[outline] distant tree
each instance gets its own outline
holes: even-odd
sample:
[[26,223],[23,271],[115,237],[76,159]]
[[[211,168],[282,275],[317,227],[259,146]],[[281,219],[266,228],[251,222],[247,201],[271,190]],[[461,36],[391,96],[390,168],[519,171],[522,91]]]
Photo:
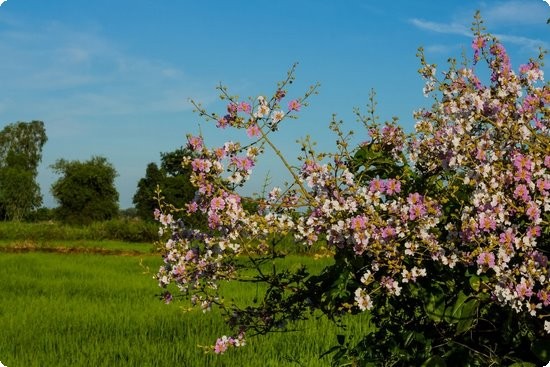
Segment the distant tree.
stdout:
[[195,194],[195,189],[190,182],[190,170],[182,167],[182,161],[183,157],[193,154],[188,149],[180,148],[170,152],[161,153],[161,164],[160,168],[154,163],[149,163],[146,169],[145,177],[139,180],[136,193],[133,198],[139,217],[148,220],[152,220],[154,210],[159,206],[155,194],[157,186],[161,189],[164,200],[173,204],[177,207],[182,207],[191,200],[192,200]]
[[156,163],[148,163],[146,170],[145,177],[140,179],[137,185],[137,190],[133,198],[133,202],[137,211],[137,215],[144,220],[153,220],[153,210],[159,206],[155,197],[155,192],[157,185],[163,184],[166,175],[160,170]]
[[84,224],[96,221],[111,219],[118,216],[118,202],[119,196],[114,183],[117,173],[114,167],[103,157],[96,156],[85,162],[75,161],[58,160],[51,168],[61,176],[51,187],[51,192],[59,204],[57,212],[60,219],[67,222]]
[[137,209],[134,207],[130,207],[132,208],[128,208],[119,210],[119,217],[126,219],[133,219],[139,216],[137,214]]
[[42,149],[47,140],[44,124],[41,120],[30,122],[19,122],[7,125],[0,132],[0,218],[19,221],[29,214],[32,210],[38,208],[42,203],[40,188],[36,181],[38,166],[42,158]]

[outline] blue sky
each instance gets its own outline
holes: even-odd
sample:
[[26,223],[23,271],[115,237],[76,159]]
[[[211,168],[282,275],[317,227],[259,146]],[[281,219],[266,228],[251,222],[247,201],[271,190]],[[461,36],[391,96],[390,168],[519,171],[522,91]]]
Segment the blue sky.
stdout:
[[[331,149],[333,139],[327,127],[333,113],[350,128],[357,128],[352,109],[365,106],[371,87],[377,91],[378,114],[383,120],[396,116],[409,132],[413,127],[412,111],[430,103],[422,95],[423,84],[416,71],[420,65],[415,56],[418,46],[424,46],[429,61],[443,68],[448,57],[459,57],[464,50],[471,57],[471,24],[475,10],[480,10],[490,32],[502,38],[515,67],[536,56],[538,46],[550,49],[549,6],[542,0],[501,1],[377,1],[279,0],[275,1],[101,0],[8,0],[0,6],[0,128],[16,121],[41,120],[45,122],[48,137],[38,178],[46,206],[56,206],[49,189],[57,177],[48,167],[60,158],[86,160],[95,155],[106,156],[119,173],[116,183],[119,191],[121,208],[131,207],[137,183],[149,162],[159,162],[160,152],[172,151],[185,143],[185,134],[202,132],[208,145],[218,145],[227,140],[247,139],[246,135],[224,130],[215,130],[193,113],[189,98],[199,101],[212,111],[223,112],[223,105],[218,102],[215,87],[221,82],[242,97],[272,94],[276,84],[294,62],[298,62],[297,80],[287,96],[300,96],[312,83],[321,82],[320,94],[312,98],[299,120],[289,120],[275,140],[290,157],[297,154],[296,139],[310,134],[322,149]],[[269,154],[258,167],[257,175],[246,188],[246,194],[258,191],[266,173],[270,171],[273,185],[280,184],[285,177],[281,165]]]

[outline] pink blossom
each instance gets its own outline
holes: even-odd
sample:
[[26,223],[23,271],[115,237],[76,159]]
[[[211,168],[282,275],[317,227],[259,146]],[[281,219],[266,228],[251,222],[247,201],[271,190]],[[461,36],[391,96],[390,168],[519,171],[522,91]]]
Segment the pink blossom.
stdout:
[[209,172],[211,167],[212,167],[212,163],[209,160],[197,158],[191,162],[191,164],[193,171],[200,172]]
[[397,281],[390,277],[384,276],[381,277],[380,284],[381,286],[385,287],[389,294],[399,296],[401,292],[401,287]]
[[477,264],[481,266],[485,266],[489,268],[493,268],[495,265],[495,255],[491,252],[483,252],[478,255],[477,262]]
[[381,143],[384,144],[387,149],[391,149],[393,153],[400,152],[403,148],[404,140],[405,136],[401,128],[390,124],[386,124],[383,128],[381,132]]
[[539,226],[532,226],[527,228],[526,234],[528,238],[532,238],[539,237],[541,233],[541,227]]
[[203,141],[201,137],[199,136],[189,136],[188,139],[188,145],[192,150],[197,151],[201,150],[203,147]]
[[395,236],[396,234],[396,229],[390,226],[386,226],[382,231],[381,235],[383,239],[387,239]]
[[169,225],[174,222],[174,218],[173,218],[172,214],[160,214],[159,219],[160,223],[161,223],[166,226]]
[[382,180],[378,178],[376,178],[372,180],[370,184],[370,191],[373,193],[380,192],[378,193],[383,193],[385,188],[385,182]]
[[225,207],[225,200],[221,197],[216,197],[212,199],[210,205],[211,209],[216,210],[223,210]]
[[548,259],[546,255],[537,250],[533,250],[529,255],[538,265],[544,268],[546,268],[548,264]]
[[245,102],[240,102],[237,108],[239,112],[240,111],[247,113],[250,113],[251,111],[251,105],[249,103]]
[[494,43],[490,49],[491,54],[496,58],[492,61],[493,70],[491,80],[496,81],[498,80],[500,75],[504,77],[508,77],[511,67],[510,60],[505,48],[502,44],[498,43]]
[[526,213],[529,218],[533,221],[537,221],[540,217],[540,210],[535,202],[531,201],[527,203]]
[[218,227],[221,222],[221,218],[220,217],[217,213],[213,211],[209,211],[208,220],[208,224],[210,228],[214,229]]
[[198,204],[194,201],[187,204],[186,203],[186,208],[188,213],[195,213],[198,209]]
[[395,193],[399,193],[401,190],[401,184],[399,180],[393,179],[388,179],[386,182],[385,186],[386,188],[386,193],[389,195],[391,195]]
[[362,216],[356,216],[350,219],[350,228],[355,231],[362,230],[366,228],[367,219],[366,217],[361,215]]
[[288,110],[291,111],[299,111],[301,107],[301,105],[299,101],[295,99],[290,101],[289,100],[288,106]]
[[201,194],[205,195],[209,195],[212,192],[213,188],[212,184],[206,183],[201,183],[198,188],[198,192]]
[[214,352],[217,354],[222,354],[227,350],[229,346],[234,344],[234,342],[232,338],[224,335],[220,338],[218,338],[214,347]]
[[313,172],[317,171],[319,168],[318,164],[315,162],[311,160],[306,160],[301,169],[306,174],[310,174]]
[[197,255],[195,251],[193,250],[188,250],[185,255],[185,260],[188,261],[195,259]]
[[252,137],[256,137],[260,135],[260,130],[258,125],[257,124],[253,124],[249,126],[246,131],[248,136],[252,138]]
[[514,167],[516,167],[516,169],[520,170],[524,169],[528,171],[532,171],[533,162],[532,161],[530,157],[519,153],[515,155],[513,161]]
[[522,169],[519,170],[515,172],[514,179],[517,181],[531,182],[531,174],[528,170]]
[[425,215],[426,211],[426,207],[422,204],[415,204],[411,206],[409,210],[409,218],[410,220],[414,220],[421,217]]
[[214,153],[216,157],[218,160],[222,160],[226,155],[226,149],[223,147],[219,147],[214,150]]
[[472,44],[472,48],[474,51],[474,60],[476,63],[479,59],[479,53],[482,48],[485,47],[486,41],[484,37],[483,36],[479,36],[473,40]]
[[228,113],[231,115],[235,115],[237,113],[238,109],[238,105],[232,102],[228,104],[227,109]]
[[522,112],[525,113],[533,113],[540,102],[538,97],[533,95],[529,95],[524,98],[522,105]]
[[550,292],[549,292],[545,290],[539,290],[537,294],[537,296],[542,303],[543,301],[543,305],[546,306],[550,305]]
[[524,184],[519,184],[514,191],[514,196],[515,198],[523,200],[525,202],[527,202],[531,200],[527,186]]
[[410,204],[417,204],[422,202],[422,196],[418,193],[411,193],[407,198],[407,202]]
[[530,63],[520,65],[519,70],[520,73],[524,75],[521,76],[531,82],[534,81],[543,79],[543,73],[540,69],[539,65],[538,64],[533,62],[528,62]]
[[510,245],[514,243],[515,239],[515,236],[513,230],[510,228],[508,228],[505,232],[501,233],[499,238],[499,242],[502,244]]
[[251,158],[247,157],[241,157],[243,158],[237,157],[233,157],[231,161],[239,170],[246,171],[250,170],[254,165],[254,161]]
[[491,216],[487,216],[484,212],[479,215],[479,228],[481,231],[488,232],[492,231],[496,229],[496,223],[495,219]]
[[229,125],[230,117],[229,115],[225,115],[225,116],[218,119],[217,123],[217,127],[220,128],[224,128],[228,126]]
[[530,284],[529,284],[524,281],[523,280],[520,284],[516,285],[516,292],[519,299],[530,298],[533,294],[532,288],[531,288]]
[[476,153],[476,159],[482,162],[486,161],[487,157],[486,156],[486,151],[483,149],[478,147]]
[[537,188],[543,196],[548,196],[548,190],[550,190],[550,180],[541,178],[537,180],[536,185]]
[[520,65],[519,70],[520,73],[525,73],[532,69],[535,65],[531,62],[528,62],[530,63]]

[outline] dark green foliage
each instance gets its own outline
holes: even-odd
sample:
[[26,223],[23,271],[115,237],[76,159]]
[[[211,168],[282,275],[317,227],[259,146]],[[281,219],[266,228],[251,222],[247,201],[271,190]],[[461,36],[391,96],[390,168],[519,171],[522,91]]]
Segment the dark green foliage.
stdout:
[[51,187],[51,191],[54,197],[58,202],[57,214],[60,219],[69,223],[88,223],[115,218],[118,214],[118,193],[113,182],[117,174],[115,168],[103,157],[93,157],[89,160],[84,162],[76,161],[68,161],[61,159],[51,166],[54,171],[61,176]]
[[37,169],[42,157],[42,149],[47,140],[43,121],[33,121],[29,123],[23,122],[7,125],[0,133],[0,219],[14,220],[19,221],[30,214],[32,210],[38,208],[42,203],[42,199],[39,186],[36,182]]
[[161,184],[165,177],[158,167],[155,163],[149,163],[146,169],[145,177],[140,179],[137,185],[137,190],[133,198],[133,202],[137,211],[137,215],[144,220],[153,220],[153,210],[159,206],[155,195],[156,186]]
[[51,208],[43,207],[37,208],[39,209],[34,210],[30,213],[25,218],[27,222],[38,222],[51,221],[55,219],[55,209]]
[[137,219],[113,219],[108,221],[95,222],[84,226],[69,225],[57,222],[50,222],[28,223],[23,222],[11,223],[13,222],[0,223],[0,239],[11,241],[33,241],[38,243],[56,241],[71,241],[88,240],[92,241],[111,240],[116,240],[130,242],[151,243],[158,239],[158,227],[156,224]]
[[153,211],[159,207],[158,199],[156,194],[157,186],[162,192],[163,200],[172,204],[178,208],[182,208],[186,204],[192,200],[195,194],[195,188],[190,182],[190,169],[182,167],[182,161],[184,156],[189,156],[193,153],[185,148],[180,148],[172,152],[161,153],[161,165],[160,169],[155,163],[149,163],[146,169],[145,177],[138,181],[137,190],[133,198],[133,202],[136,207],[138,216],[145,220],[153,220]]
[[130,219],[136,218],[138,217],[137,210],[136,208],[132,207],[130,208],[122,209],[119,211],[119,215],[121,218]]

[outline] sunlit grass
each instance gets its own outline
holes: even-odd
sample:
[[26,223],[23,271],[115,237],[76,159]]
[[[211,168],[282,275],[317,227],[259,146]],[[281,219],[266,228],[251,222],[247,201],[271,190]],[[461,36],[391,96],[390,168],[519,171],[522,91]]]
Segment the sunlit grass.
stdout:
[[[249,339],[247,347],[231,351],[222,356],[205,354],[199,345],[212,345],[218,336],[229,333],[217,311],[205,314],[198,311],[185,312],[181,301],[166,305],[156,296],[160,291],[152,275],[162,261],[158,255],[128,256],[109,256],[93,254],[55,254],[34,252],[19,254],[0,253],[0,360],[7,366],[263,366],[330,366],[330,358],[319,359],[320,355],[336,343],[336,334],[344,332],[325,318],[298,323],[293,327],[299,331],[273,334],[266,337]],[[231,285],[228,291],[236,298],[250,298],[255,289],[252,285]],[[314,271],[318,271],[324,264],[311,258],[295,256],[286,260],[291,267],[303,262]],[[355,335],[368,328],[368,319],[355,317],[346,334]]]

